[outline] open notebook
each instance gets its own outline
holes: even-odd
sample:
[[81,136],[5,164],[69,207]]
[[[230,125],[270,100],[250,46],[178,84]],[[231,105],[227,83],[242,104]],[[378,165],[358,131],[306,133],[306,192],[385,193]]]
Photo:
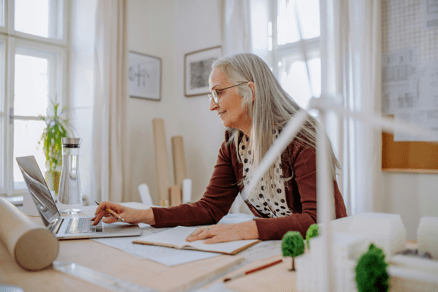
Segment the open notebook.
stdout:
[[233,255],[261,241],[256,239],[252,240],[241,240],[229,242],[210,244],[206,244],[201,240],[192,242],[188,242],[184,239],[198,228],[196,227],[189,227],[179,226],[156,234],[139,237],[132,243],[138,244],[153,245],[182,249],[194,250],[219,253]]

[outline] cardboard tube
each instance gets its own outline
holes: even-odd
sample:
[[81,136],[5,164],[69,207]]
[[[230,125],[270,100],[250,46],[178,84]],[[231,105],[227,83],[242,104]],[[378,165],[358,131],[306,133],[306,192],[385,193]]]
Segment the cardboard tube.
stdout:
[[184,151],[183,138],[182,136],[173,136],[172,139],[173,164],[174,168],[174,173],[175,185],[179,186],[181,189],[183,186],[183,181],[186,177],[186,167]]
[[40,270],[47,267],[56,259],[59,249],[58,239],[47,229],[43,226],[32,221],[23,214],[13,205],[3,198],[0,198],[0,239],[7,248],[9,252],[14,258],[18,265],[27,270]]
[[158,183],[159,206],[169,206],[169,190],[171,186],[170,179],[170,175],[168,163],[167,149],[166,144],[165,135],[164,120],[160,118],[154,118],[153,121],[154,141],[155,149],[156,169],[157,171]]
[[176,206],[181,204],[182,201],[181,188],[177,185],[170,188],[170,202],[171,206]]

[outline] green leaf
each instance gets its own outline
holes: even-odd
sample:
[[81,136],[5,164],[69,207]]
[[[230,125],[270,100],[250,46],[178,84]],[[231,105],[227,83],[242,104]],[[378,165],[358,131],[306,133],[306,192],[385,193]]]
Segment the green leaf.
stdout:
[[40,139],[39,144],[42,144],[46,160],[46,165],[49,172],[59,171],[62,164],[62,138],[68,135],[67,129],[69,129],[68,119],[61,119],[61,115],[69,108],[67,106],[63,107],[61,112],[58,116],[59,103],[55,102],[52,102],[53,110],[53,116],[48,115],[44,116],[41,115],[38,117],[46,123],[46,128],[44,129]]
[[309,250],[310,248],[309,242],[311,238],[318,236],[318,225],[316,224],[312,224],[308,229],[306,233],[306,243]]

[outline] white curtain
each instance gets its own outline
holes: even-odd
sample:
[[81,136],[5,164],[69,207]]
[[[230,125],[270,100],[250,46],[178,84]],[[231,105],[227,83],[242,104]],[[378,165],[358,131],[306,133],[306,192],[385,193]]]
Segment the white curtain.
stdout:
[[[321,10],[321,49],[322,95],[329,96],[343,96],[341,103],[345,109],[361,113],[369,116],[381,113],[381,67],[380,63],[381,55],[381,0],[320,0]],[[327,130],[341,164],[342,168],[338,183],[344,198],[349,215],[367,211],[380,212],[382,208],[381,195],[382,190],[381,165],[381,131],[375,130],[369,125],[359,121],[338,116],[337,126],[331,127]],[[332,118],[329,123],[336,126],[336,119]],[[334,102],[340,103],[335,97]]]
[[[222,54],[225,56],[245,52],[251,52],[251,26],[249,0],[220,0],[220,6],[222,10],[221,20],[222,22]],[[239,194],[231,207],[231,213],[244,213],[251,214],[250,211]]]
[[92,148],[93,154],[93,173],[92,188],[95,199],[100,201],[109,200],[116,202],[122,202],[123,179],[122,146],[122,133],[124,85],[125,43],[125,0],[98,0],[96,14],[95,48],[94,93],[93,116],[93,144]]
[[251,52],[251,28],[249,0],[221,0],[222,13],[222,52],[224,56],[245,52]]

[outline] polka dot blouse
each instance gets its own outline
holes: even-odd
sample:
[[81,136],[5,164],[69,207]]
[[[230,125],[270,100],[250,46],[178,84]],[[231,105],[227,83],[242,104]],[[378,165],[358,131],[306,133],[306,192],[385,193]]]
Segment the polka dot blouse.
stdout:
[[[274,164],[276,172],[278,176],[271,178],[270,187],[272,189],[271,193],[258,183],[257,187],[249,195],[247,199],[253,206],[256,209],[262,214],[266,215],[269,217],[283,217],[292,214],[292,212],[287,205],[286,200],[284,183],[278,177],[283,177],[283,173],[282,169],[280,156],[278,156]],[[251,151],[248,146],[249,142],[249,138],[245,136],[244,137],[239,144],[239,154],[243,164],[243,177],[245,186],[249,183],[252,178],[253,162]],[[273,142],[278,136],[278,129],[272,129],[272,136]]]

